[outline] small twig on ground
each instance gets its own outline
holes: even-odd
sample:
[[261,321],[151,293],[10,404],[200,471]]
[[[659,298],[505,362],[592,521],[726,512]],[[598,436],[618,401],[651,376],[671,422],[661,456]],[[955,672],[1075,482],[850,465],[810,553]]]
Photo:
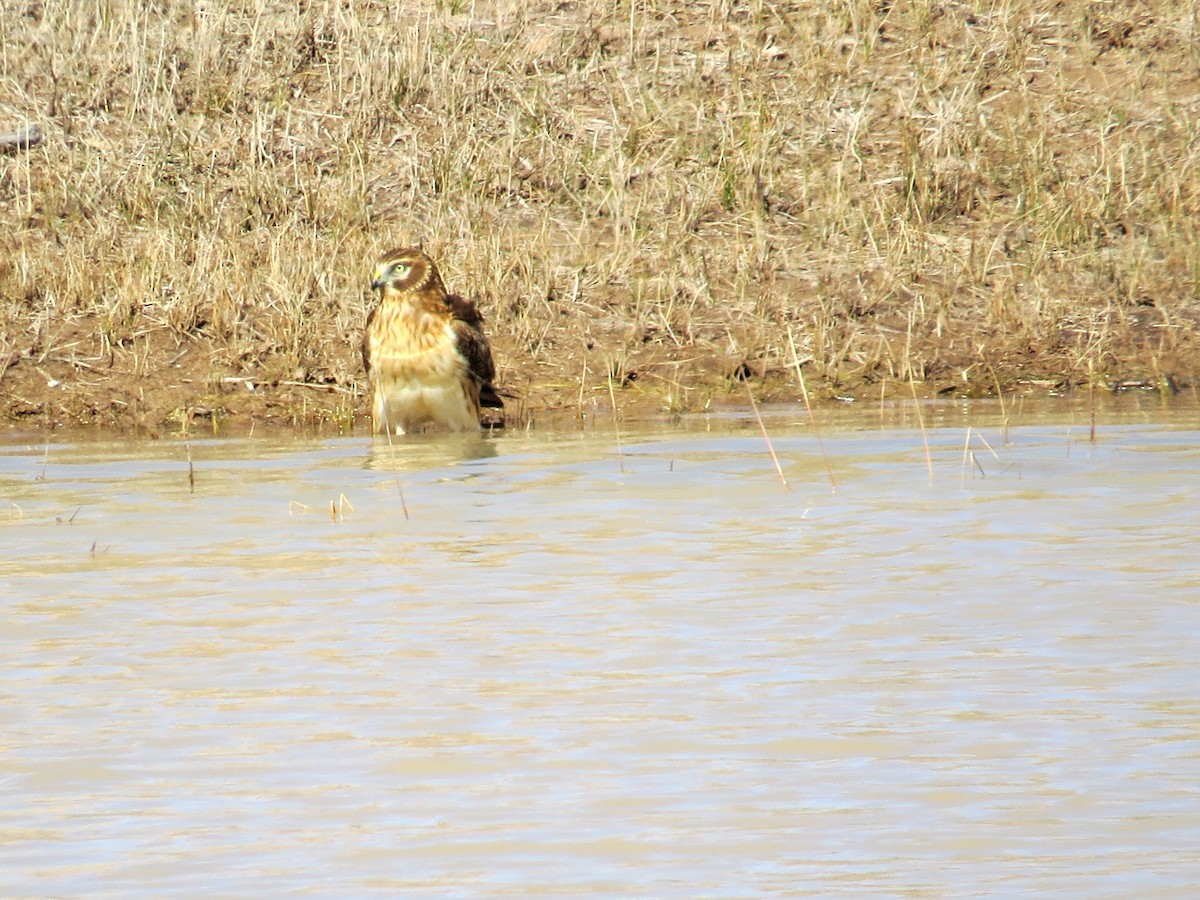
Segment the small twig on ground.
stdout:
[[[279,385],[300,387],[326,391],[329,392],[337,392],[345,394],[354,394],[352,390],[333,384],[329,384],[295,381],[279,381]],[[226,381],[233,381],[238,379],[223,379]],[[244,381],[245,379],[239,379]]]

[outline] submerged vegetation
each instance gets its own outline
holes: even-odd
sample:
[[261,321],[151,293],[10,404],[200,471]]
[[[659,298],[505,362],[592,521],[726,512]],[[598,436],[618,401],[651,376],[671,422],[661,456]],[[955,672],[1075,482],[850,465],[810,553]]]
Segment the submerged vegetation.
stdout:
[[134,428],[238,415],[282,421],[366,422],[365,380],[358,352],[371,260],[384,247],[420,242],[438,259],[451,289],[470,294],[485,312],[514,417],[618,403],[681,411],[728,399],[799,397],[798,364],[814,398],[917,391],[963,395],[1140,384],[1164,390],[1195,383],[1200,367],[1200,8],[1195,3],[992,2],[505,2],[338,0],[137,3],[132,0],[0,0],[0,132],[40,125],[44,141],[0,156],[0,418],[33,426],[93,422]]

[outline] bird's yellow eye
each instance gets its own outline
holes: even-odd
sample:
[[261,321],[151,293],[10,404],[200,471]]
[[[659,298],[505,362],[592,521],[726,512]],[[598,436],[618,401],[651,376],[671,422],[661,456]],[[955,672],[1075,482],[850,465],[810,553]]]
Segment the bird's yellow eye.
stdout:
[[403,262],[399,262],[392,265],[391,270],[392,277],[399,278],[403,278],[407,276],[411,270],[411,265]]

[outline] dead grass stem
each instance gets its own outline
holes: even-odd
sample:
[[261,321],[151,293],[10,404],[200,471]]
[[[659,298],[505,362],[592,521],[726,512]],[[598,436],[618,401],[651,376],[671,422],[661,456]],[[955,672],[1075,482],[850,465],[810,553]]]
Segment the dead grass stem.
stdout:
[[762,417],[750,386],[747,382],[746,387],[748,399],[773,464],[782,485],[787,490],[792,490],[785,475]]

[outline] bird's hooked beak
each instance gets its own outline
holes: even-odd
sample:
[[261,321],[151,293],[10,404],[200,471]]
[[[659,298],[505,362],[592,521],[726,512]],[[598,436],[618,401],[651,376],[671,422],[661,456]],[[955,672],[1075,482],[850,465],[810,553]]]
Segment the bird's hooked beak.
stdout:
[[385,277],[387,273],[387,267],[381,265],[375,269],[370,287],[374,291],[380,291],[383,287],[385,283]]

